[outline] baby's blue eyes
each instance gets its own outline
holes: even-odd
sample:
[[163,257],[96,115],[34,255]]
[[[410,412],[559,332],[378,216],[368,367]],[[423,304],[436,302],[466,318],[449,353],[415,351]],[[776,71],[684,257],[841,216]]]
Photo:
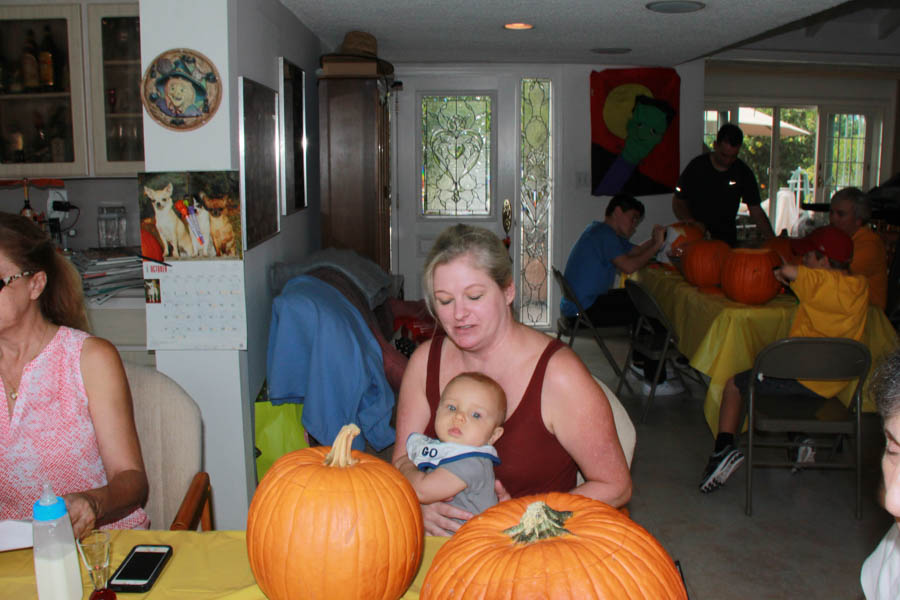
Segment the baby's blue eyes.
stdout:
[[475,411],[472,415],[472,417],[476,419],[480,419],[482,415],[480,413],[476,412]]
[[447,410],[451,412],[455,412],[456,411],[456,407],[452,405],[448,405],[447,408]]

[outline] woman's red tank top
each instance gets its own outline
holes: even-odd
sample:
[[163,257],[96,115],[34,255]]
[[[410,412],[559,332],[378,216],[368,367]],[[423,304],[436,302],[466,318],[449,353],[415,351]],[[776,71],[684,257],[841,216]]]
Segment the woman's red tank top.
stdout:
[[[495,466],[495,477],[500,480],[512,497],[555,491],[567,492],[574,488],[576,483],[577,465],[553,434],[546,429],[541,418],[541,394],[547,362],[555,352],[565,345],[558,340],[551,340],[539,358],[521,401],[516,409],[503,425],[504,433],[495,444],[501,463]],[[438,336],[433,339],[429,352],[426,377],[426,395],[431,411],[431,417],[423,434],[435,437],[434,416],[440,400],[440,371],[441,351],[445,336]]]

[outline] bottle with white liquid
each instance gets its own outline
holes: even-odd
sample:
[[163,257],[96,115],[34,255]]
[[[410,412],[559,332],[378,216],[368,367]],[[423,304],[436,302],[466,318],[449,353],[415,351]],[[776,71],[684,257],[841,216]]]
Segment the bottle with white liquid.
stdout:
[[39,600],[81,600],[83,589],[77,551],[70,519],[63,499],[55,495],[50,484],[45,481],[41,497],[33,506],[33,549],[38,596]]

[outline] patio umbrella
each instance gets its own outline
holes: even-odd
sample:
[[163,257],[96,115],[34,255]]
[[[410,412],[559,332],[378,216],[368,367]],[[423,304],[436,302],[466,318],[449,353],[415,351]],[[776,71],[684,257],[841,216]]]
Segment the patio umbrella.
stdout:
[[[772,136],[772,125],[773,121],[772,116],[750,107],[739,107],[739,125],[744,134],[750,136]],[[809,135],[810,132],[784,121],[780,121],[780,138],[791,136],[804,135]],[[707,111],[708,130],[716,128],[716,113],[713,111]]]

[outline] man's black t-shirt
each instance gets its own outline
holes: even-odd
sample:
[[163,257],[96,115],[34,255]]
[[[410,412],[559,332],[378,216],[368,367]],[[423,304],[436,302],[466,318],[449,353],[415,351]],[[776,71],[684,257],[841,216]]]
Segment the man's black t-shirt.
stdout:
[[722,240],[733,246],[737,242],[736,217],[741,200],[749,206],[760,205],[759,191],[755,175],[745,163],[738,159],[724,172],[718,170],[713,167],[709,154],[703,154],[693,159],[680,175],[675,194],[685,200],[694,219],[703,223],[713,238]]

